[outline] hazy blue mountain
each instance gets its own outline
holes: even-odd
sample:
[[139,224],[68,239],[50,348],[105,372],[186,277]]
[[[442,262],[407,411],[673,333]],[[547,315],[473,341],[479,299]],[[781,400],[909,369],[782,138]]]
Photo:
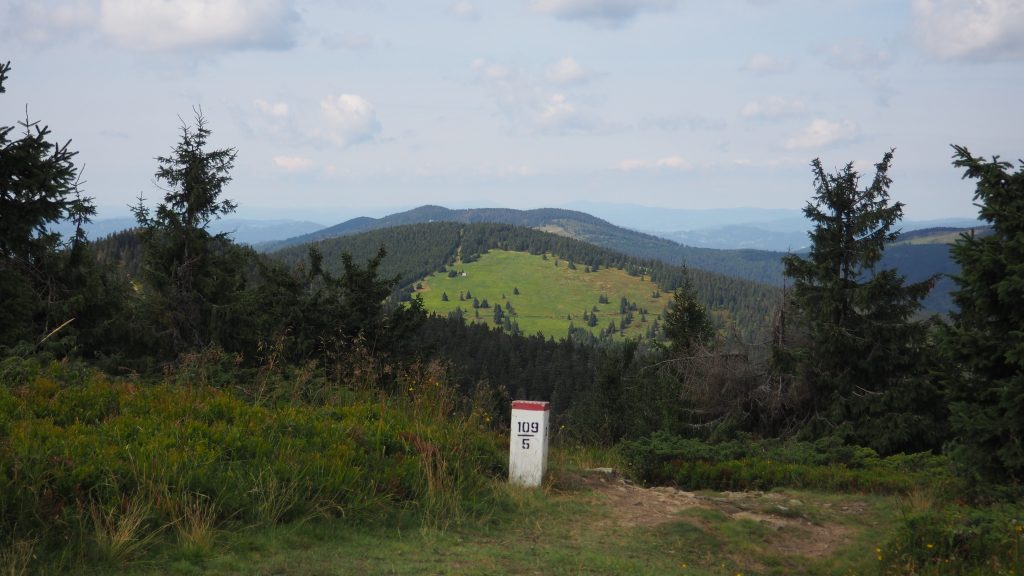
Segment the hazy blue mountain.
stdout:
[[323,228],[323,225],[308,221],[278,220],[227,219],[211,223],[211,230],[215,233],[226,232],[237,242],[253,245],[310,233]]
[[779,251],[799,251],[809,247],[809,238],[806,230],[792,231],[775,231],[751,225],[731,225],[714,228],[668,232],[655,232],[655,234],[686,245],[708,248],[725,249],[753,249]]
[[[96,240],[117,232],[131,228],[136,227],[136,221],[134,217],[118,217],[112,218],[96,219],[84,226],[88,238]],[[75,228],[71,222],[65,221],[51,227],[51,230],[57,231],[66,238],[74,234]]]
[[703,209],[680,209],[644,206],[632,204],[612,204],[592,202],[574,202],[563,207],[585,212],[608,221],[619,226],[650,232],[671,232],[714,228],[726,226],[773,222],[787,222],[794,223],[798,226],[805,221],[801,209],[771,209],[749,208]]
[[[613,224],[668,239],[688,246],[719,249],[752,249],[778,251],[799,251],[809,246],[808,232],[809,224],[801,209],[727,208],[721,209],[677,209],[626,204],[614,204],[591,202],[576,202],[566,206],[601,218]],[[966,218],[947,218],[943,219],[917,221],[909,220],[902,222],[904,232],[941,227],[966,228],[978,226],[978,221]]]
[[[323,225],[312,222],[279,219],[273,220],[227,218],[210,223],[210,232],[215,233],[227,232],[236,242],[247,244],[255,244],[288,238],[310,233],[323,228]],[[96,219],[85,226],[88,237],[95,240],[136,226],[136,220],[132,217],[119,217],[115,218]],[[52,228],[66,237],[74,233],[74,226],[67,221]]]
[[[691,230],[667,231],[655,231],[650,233],[690,246],[723,249],[742,249],[747,248],[765,250],[798,252],[809,247],[808,227],[805,218],[798,221],[782,220],[749,224],[740,224]],[[930,221],[912,221],[904,222],[901,228],[905,237],[923,230],[928,231],[940,228],[953,231],[968,229],[979,225],[979,221],[967,219],[946,219]]]

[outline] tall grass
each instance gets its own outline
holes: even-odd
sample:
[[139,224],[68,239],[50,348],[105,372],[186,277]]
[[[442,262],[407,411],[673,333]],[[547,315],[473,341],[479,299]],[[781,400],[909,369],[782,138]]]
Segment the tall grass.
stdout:
[[120,502],[91,504],[89,510],[94,530],[94,553],[101,562],[113,564],[122,564],[138,556],[157,535],[162,528],[150,526],[151,512],[149,500],[139,492],[131,496],[123,498]]
[[409,415],[408,430],[403,436],[418,456],[421,483],[419,498],[423,527],[443,530],[453,524],[458,524],[470,517],[488,513],[488,508],[496,497],[490,482],[493,477],[503,477],[506,458],[500,449],[500,443],[489,432],[489,415],[472,404],[466,405],[440,364],[414,364],[397,379],[398,394],[393,397],[401,412]]
[[273,525],[278,523],[287,516],[289,512],[299,506],[302,496],[302,490],[298,480],[294,478],[287,480],[280,479],[269,467],[262,470],[251,478],[249,492],[252,502],[255,523],[262,525]]
[[33,563],[35,556],[36,541],[31,539],[18,539],[5,546],[0,547],[0,576],[25,576],[30,573],[30,568]]
[[179,546],[188,557],[203,557],[213,552],[215,540],[215,526],[218,515],[216,503],[209,498],[199,494],[190,494],[186,493],[172,496],[174,521],[173,526]]

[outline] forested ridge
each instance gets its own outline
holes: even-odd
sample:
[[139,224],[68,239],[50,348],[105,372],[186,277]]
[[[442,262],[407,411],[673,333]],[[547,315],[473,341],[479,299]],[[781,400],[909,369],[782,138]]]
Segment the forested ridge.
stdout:
[[[463,224],[447,222],[389,227],[364,233],[321,240],[314,245],[324,255],[325,269],[337,271],[342,253],[350,253],[358,260],[369,258],[383,245],[389,255],[381,262],[380,271],[384,276],[400,278],[397,286],[401,297],[418,280],[446,266],[454,265],[458,256],[463,262],[470,262],[492,249],[551,255],[582,266],[621,269],[634,276],[646,276],[663,292],[672,293],[688,278],[700,302],[709,309],[727,312],[730,321],[718,328],[735,332],[748,341],[763,341],[767,336],[774,311],[781,305],[782,291],[771,286],[695,268],[684,268],[653,259],[641,259],[571,238],[520,226],[501,224]],[[295,246],[275,251],[270,254],[291,266],[302,266],[308,258],[308,246]]]
[[779,284],[781,279],[779,260],[781,253],[753,250],[718,250],[684,246],[667,239],[619,227],[586,213],[563,209],[548,208],[527,210],[488,208],[453,210],[438,206],[423,206],[418,208],[378,219],[361,217],[302,236],[256,246],[262,251],[273,251],[292,246],[389,227],[415,223],[446,222],[507,224],[544,230],[641,259],[657,259],[671,265],[698,268],[763,283]]
[[[620,227],[586,213],[571,210],[550,208],[527,210],[488,208],[454,210],[438,206],[424,206],[381,218],[360,217],[309,234],[280,241],[265,243],[256,247],[260,252],[287,251],[289,247],[409,224],[452,222],[467,224],[496,223],[533,228],[578,240],[643,260],[657,260],[673,266],[684,266],[780,287],[784,284],[782,260],[786,253],[752,249],[725,250],[687,246],[664,238]],[[920,281],[937,273],[954,274],[958,268],[950,256],[947,243],[929,246],[900,241],[888,247],[878,265],[879,269],[896,268],[912,281]],[[952,309],[952,282],[943,277],[923,303],[924,311],[945,314]],[[921,235],[919,231],[909,235],[908,240]]]

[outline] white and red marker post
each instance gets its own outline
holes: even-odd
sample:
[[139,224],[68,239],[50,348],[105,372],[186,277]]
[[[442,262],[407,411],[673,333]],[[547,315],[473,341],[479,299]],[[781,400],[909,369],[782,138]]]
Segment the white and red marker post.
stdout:
[[549,402],[516,400],[512,402],[510,443],[509,478],[510,483],[528,487],[537,487],[541,485],[546,469],[548,448]]

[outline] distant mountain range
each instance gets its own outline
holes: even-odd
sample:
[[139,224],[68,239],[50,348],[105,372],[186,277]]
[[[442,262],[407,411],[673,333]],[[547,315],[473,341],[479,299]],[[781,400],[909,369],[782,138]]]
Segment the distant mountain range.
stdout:
[[[209,229],[213,233],[226,233],[237,242],[252,245],[307,234],[323,228],[325,226],[313,222],[278,219],[271,220],[228,218],[212,222]],[[96,219],[85,226],[88,237],[95,240],[117,232],[135,227],[137,223],[133,217],[119,217],[117,218]],[[52,228],[66,237],[74,233],[74,226],[66,221]]]
[[[692,246],[725,249],[740,249],[747,248],[767,250],[800,252],[809,249],[809,239],[806,219],[800,219],[729,225],[689,230],[669,231],[650,231],[650,233]],[[961,230],[980,226],[979,221],[967,219],[944,219],[931,221],[903,222],[901,228],[904,234],[939,228]]]
[[[801,210],[789,209],[736,208],[720,209],[678,209],[621,204],[580,202],[544,211],[561,210],[577,221],[581,214],[621,227],[696,248],[769,250],[784,252],[805,250],[808,246],[808,223]],[[211,223],[213,233],[227,232],[238,242],[252,245],[266,244],[265,248],[272,248],[274,243],[324,230],[324,226],[315,222],[293,219],[229,218]],[[544,218],[544,212],[512,210],[492,207],[452,210],[436,207],[422,207],[380,218],[355,218],[342,223],[348,227],[340,229],[336,226],[323,233],[323,238],[360,229],[374,229],[382,219],[390,226],[402,223],[400,216],[406,214],[407,223],[419,222],[433,210],[438,220],[448,220],[453,212],[474,214],[484,220],[471,220],[474,216],[460,216],[464,222],[513,220],[525,214]],[[96,239],[135,226],[134,217],[100,218],[85,226],[90,238]],[[962,217],[927,221],[904,221],[901,225],[905,232],[936,227],[965,228],[979,226],[977,221]],[[54,227],[63,234],[69,234],[74,229],[67,223]],[[535,217],[526,216],[522,224],[538,228]],[[507,214],[497,220],[490,217],[503,212]]]
[[[590,214],[562,208],[523,210],[488,208],[453,210],[438,206],[429,205],[380,218],[360,217],[304,235],[256,246],[257,250],[269,251],[401,225],[439,222],[512,224],[558,234],[635,257],[654,259],[673,265],[681,265],[776,286],[783,286],[781,258],[785,253],[781,251],[746,249],[716,249],[684,245],[666,238],[621,227]],[[896,267],[911,282],[921,281],[936,274],[941,275],[935,288],[924,304],[927,311],[944,313],[953,309],[950,294],[954,283],[947,277],[959,271],[949,256],[948,244],[959,232],[960,228],[941,228],[934,231],[922,230],[906,235],[906,241],[892,245],[885,252],[880,269]]]
[[[798,252],[809,248],[808,230],[810,224],[800,209],[731,208],[727,209],[676,209],[625,204],[612,204],[579,202],[564,206],[602,218],[618,225],[669,239],[688,246],[723,249],[751,249]],[[942,227],[967,228],[980,226],[978,220],[966,218],[946,218],[920,221],[904,220],[900,225],[904,232]]]

